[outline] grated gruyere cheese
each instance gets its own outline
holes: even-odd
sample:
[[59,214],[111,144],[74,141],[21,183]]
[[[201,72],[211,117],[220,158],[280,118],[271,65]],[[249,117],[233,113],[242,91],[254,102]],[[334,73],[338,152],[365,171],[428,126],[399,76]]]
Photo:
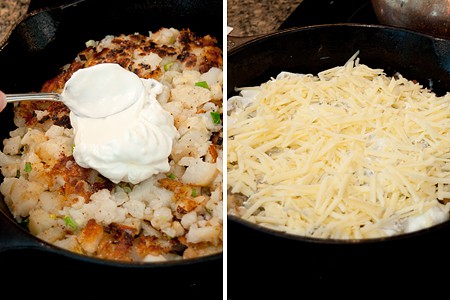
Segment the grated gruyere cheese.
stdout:
[[450,93],[440,96],[399,74],[389,77],[380,69],[373,69],[360,63],[356,53],[346,64],[320,72],[317,76],[284,72],[260,86],[240,89],[240,95],[228,99],[228,170],[227,181],[230,194],[243,194],[246,198],[243,205],[228,212],[255,223],[288,233],[323,238],[345,239],[378,238],[418,230],[449,219],[450,204],[444,204],[450,197]]

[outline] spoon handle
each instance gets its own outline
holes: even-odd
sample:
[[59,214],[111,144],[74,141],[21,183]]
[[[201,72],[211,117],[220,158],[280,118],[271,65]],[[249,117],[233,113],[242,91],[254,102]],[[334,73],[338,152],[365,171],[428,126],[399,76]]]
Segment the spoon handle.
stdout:
[[56,93],[25,93],[21,94],[6,94],[6,99],[7,103],[9,103],[19,101],[61,101],[60,98],[60,94]]

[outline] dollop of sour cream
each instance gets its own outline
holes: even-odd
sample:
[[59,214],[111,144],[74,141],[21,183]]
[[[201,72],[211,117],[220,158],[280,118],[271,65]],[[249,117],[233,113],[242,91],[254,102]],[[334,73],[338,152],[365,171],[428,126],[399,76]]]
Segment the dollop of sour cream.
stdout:
[[114,63],[103,63],[76,71],[67,82],[61,95],[63,101],[70,109],[70,120],[75,133],[73,155],[75,160],[81,167],[94,169],[115,183],[123,181],[136,184],[160,172],[167,172],[170,168],[168,158],[171,152],[174,140],[179,137],[172,115],[162,108],[156,97],[163,91],[163,85],[154,79],[144,79]]

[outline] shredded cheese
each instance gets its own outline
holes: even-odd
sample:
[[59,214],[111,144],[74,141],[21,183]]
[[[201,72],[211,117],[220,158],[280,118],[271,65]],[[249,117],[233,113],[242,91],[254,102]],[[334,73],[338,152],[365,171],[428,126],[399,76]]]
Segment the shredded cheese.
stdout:
[[252,222],[285,232],[313,237],[343,239],[384,237],[432,226],[449,218],[450,179],[450,93],[440,96],[416,82],[406,79],[400,74],[390,77],[381,69],[374,69],[360,63],[356,53],[345,65],[329,69],[314,75],[283,72],[260,86],[240,89],[240,95],[228,99],[228,187],[230,195],[241,194],[247,198],[239,209],[230,211]]

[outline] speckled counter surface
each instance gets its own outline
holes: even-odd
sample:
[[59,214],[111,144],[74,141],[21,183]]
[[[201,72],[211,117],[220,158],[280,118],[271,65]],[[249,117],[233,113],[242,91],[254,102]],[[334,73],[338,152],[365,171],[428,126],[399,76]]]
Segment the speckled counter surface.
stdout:
[[303,0],[227,0],[227,26],[234,28],[230,34],[234,36],[248,36],[268,33],[277,30],[282,23],[297,7]]
[[0,45],[7,36],[12,28],[27,12],[31,0],[0,0]]

